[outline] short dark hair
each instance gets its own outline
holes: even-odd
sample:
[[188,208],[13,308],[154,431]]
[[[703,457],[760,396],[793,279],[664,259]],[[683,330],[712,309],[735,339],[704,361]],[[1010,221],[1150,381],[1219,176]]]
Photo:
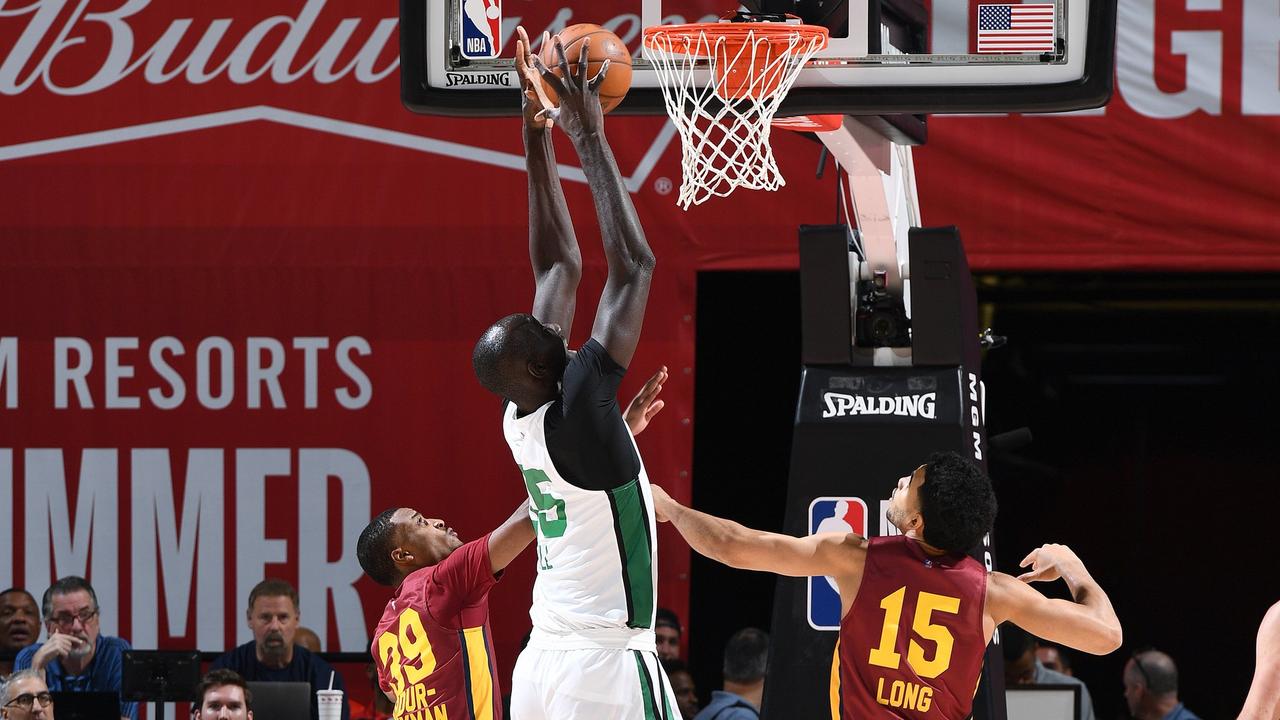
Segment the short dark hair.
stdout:
[[9,594],[17,593],[25,595],[30,599],[32,604],[38,606],[34,597],[29,591],[24,588],[18,587],[11,587],[0,592],[0,599]]
[[300,610],[299,596],[293,585],[281,578],[268,578],[258,583],[251,591],[248,599],[247,610],[251,612],[255,602],[260,597],[288,597],[291,601],[295,610]]
[[1036,646],[1036,639],[1021,628],[1011,623],[1004,623],[999,628],[1000,642],[1004,659],[1009,662],[1022,658]]
[[252,710],[252,694],[243,677],[235,671],[227,668],[218,668],[210,671],[202,678],[195,692],[194,699],[196,710],[202,708],[205,696],[209,691],[217,687],[233,685],[241,688],[245,697],[246,709]]
[[672,610],[662,607],[657,607],[655,615],[655,629],[658,627],[669,627],[675,629],[678,633],[682,633],[682,628],[677,614]]
[[385,510],[370,521],[358,538],[356,552],[359,563],[366,574],[380,585],[390,586],[395,584],[398,574],[390,555],[396,540],[395,527],[391,518],[398,509],[394,507]]
[[86,591],[91,598],[95,610],[99,609],[98,599],[92,586],[85,578],[78,576],[66,576],[55,581],[43,594],[41,605],[42,616],[46,618],[52,613],[52,599],[54,595],[66,595],[79,591]]
[[919,488],[921,512],[924,522],[924,539],[928,544],[951,553],[969,553],[991,529],[997,510],[997,502],[990,480],[982,469],[956,452],[941,452],[932,454],[925,466],[925,480]]
[[769,645],[769,637],[767,633],[755,628],[748,627],[740,630],[733,635],[726,644],[724,652],[723,677],[727,681],[741,683],[750,683],[761,679],[766,675]]
[[689,672],[688,665],[678,658],[661,658],[659,661],[668,676],[669,677],[678,672]]

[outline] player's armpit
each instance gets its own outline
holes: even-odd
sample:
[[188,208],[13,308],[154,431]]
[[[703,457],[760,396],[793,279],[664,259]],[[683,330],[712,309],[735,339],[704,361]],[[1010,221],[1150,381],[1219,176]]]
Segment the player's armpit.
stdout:
[[1033,635],[1043,639],[1096,655],[1105,655],[1119,648],[1123,640],[1121,628],[1107,602],[1104,610],[1097,601],[1101,598],[1089,598],[1088,593],[1103,593],[1094,582],[1082,587],[1077,602],[1048,598],[1023,582],[1003,573],[993,572],[989,576],[986,612],[997,625],[1006,621],[1012,622]]
[[526,499],[517,510],[500,526],[489,535],[488,543],[491,571],[496,574],[501,571],[535,539],[536,532],[529,516],[529,503]]

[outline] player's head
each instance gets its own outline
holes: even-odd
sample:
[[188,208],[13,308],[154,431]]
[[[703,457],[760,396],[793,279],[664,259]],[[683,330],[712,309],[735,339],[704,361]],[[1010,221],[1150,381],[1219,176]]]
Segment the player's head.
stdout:
[[952,553],[966,553],[973,549],[990,530],[996,514],[997,504],[990,480],[980,468],[955,452],[934,453],[926,463],[900,480],[892,495],[886,516],[902,532],[919,538],[933,547]]
[[412,508],[401,507],[386,510],[373,519],[362,532],[357,543],[357,557],[365,573],[379,584],[393,586],[415,570],[438,563],[463,544],[458,535],[440,519],[427,518]]
[[564,332],[558,325],[542,323],[531,315],[520,313],[502,318],[487,329],[477,343],[473,351],[472,364],[477,377],[486,389],[521,406],[541,405],[554,397],[568,360],[568,352]]

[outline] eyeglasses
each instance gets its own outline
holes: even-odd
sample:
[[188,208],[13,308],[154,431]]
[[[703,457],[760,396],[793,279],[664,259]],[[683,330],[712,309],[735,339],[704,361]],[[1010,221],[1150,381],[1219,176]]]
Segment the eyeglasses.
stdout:
[[37,701],[41,707],[48,707],[52,705],[54,700],[50,692],[47,691],[36,694],[27,693],[17,696],[3,707],[9,707],[13,706],[29,712]]
[[72,627],[77,619],[82,625],[86,625],[98,614],[99,610],[95,608],[93,609],[86,609],[74,614],[70,613],[64,613],[50,616],[47,620],[61,627]]
[[1134,652],[1130,658],[1136,668],[1142,677],[1145,688],[1151,688],[1151,681],[1149,675],[1144,666],[1140,657],[1143,654],[1151,651],[1155,648],[1149,647],[1145,647]]

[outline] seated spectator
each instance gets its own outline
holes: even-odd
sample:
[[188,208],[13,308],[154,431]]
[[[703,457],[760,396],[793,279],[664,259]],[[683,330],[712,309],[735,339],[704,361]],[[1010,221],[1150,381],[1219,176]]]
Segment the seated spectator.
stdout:
[[1078,715],[1079,720],[1095,720],[1091,697],[1087,687],[1078,679],[1045,667],[1037,656],[1038,640],[1019,627],[1006,623],[999,628],[1001,644],[1005,661],[1005,676],[1006,686],[1058,684],[1075,685],[1081,687],[1081,704]]
[[756,628],[745,628],[734,634],[725,646],[723,668],[724,690],[713,692],[711,702],[696,716],[695,720],[758,720],[761,704],[768,657],[769,636]]
[[661,661],[671,683],[672,693],[675,695],[682,720],[692,720],[698,713],[698,698],[695,683],[684,662],[678,659],[665,659]]
[[1257,632],[1255,670],[1249,693],[1238,720],[1280,720],[1280,601],[1265,614]]
[[[297,592],[288,582],[277,579],[267,579],[254,586],[248,600],[247,621],[255,639],[224,654],[213,662],[211,669],[227,668],[236,671],[248,682],[309,682],[315,690],[328,688],[332,677],[332,689],[346,691],[342,676],[335,673],[330,665],[311,651],[294,644],[300,616]],[[318,720],[318,702],[314,692],[311,696],[311,718]],[[349,720],[351,713],[344,702],[341,720]]]
[[1058,672],[1069,677],[1074,677],[1070,662],[1069,656],[1061,647],[1051,644],[1039,643],[1036,650],[1036,655],[1041,664],[1047,669]]
[[668,660],[680,658],[680,645],[682,629],[678,616],[672,611],[666,608],[658,607],[656,611],[654,628],[657,648],[657,654],[661,660]]
[[1170,656],[1157,650],[1146,650],[1135,653],[1126,664],[1123,674],[1124,694],[1130,713],[1135,720],[1200,720],[1197,716],[1185,707],[1178,699],[1178,675],[1176,666]]
[[0,593],[0,676],[7,675],[13,671],[13,659],[19,651],[38,640],[40,613],[34,597],[22,588],[11,588]]
[[53,700],[48,688],[38,672],[30,669],[17,671],[7,679],[0,694],[0,716],[6,720],[54,720]]
[[[58,580],[44,592],[41,604],[48,638],[45,642],[26,647],[18,654],[14,664],[15,669],[32,669],[42,673],[47,687],[54,692],[120,692],[123,668],[123,652],[131,648],[128,642],[120,638],[100,635],[98,600],[92,586],[82,577],[68,576]],[[137,703],[120,701],[120,717],[137,720]]]
[[212,670],[204,676],[196,690],[192,712],[194,720],[252,720],[253,716],[251,708],[252,696],[244,679],[234,671],[226,669]]
[[306,627],[299,626],[294,636],[293,643],[315,653],[321,652],[321,645],[319,636],[313,631]]

